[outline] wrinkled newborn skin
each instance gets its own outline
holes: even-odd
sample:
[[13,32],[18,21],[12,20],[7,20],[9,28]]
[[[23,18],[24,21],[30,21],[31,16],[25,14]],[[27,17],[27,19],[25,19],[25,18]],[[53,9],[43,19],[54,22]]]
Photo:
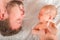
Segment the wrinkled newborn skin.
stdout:
[[[22,25],[22,22],[24,17],[24,8],[23,8],[23,3],[21,1],[12,1],[8,3],[6,8],[7,9],[7,15],[6,16],[7,16],[7,18],[5,18],[5,16],[3,17],[3,19],[0,20],[0,31],[3,36],[10,36],[19,32],[20,30]],[[4,15],[5,15],[5,14]]]
[[[45,6],[41,8],[40,12],[38,17],[40,21],[39,22],[33,29],[32,32],[33,35],[40,35],[39,38],[40,36],[40,40],[57,40],[55,39],[56,37],[57,29],[55,23],[52,22],[52,21],[55,17],[57,13],[57,10],[55,6],[53,5],[45,5]],[[51,38],[47,38],[49,37],[50,36],[50,37]],[[52,35],[54,36],[51,36],[50,35]],[[50,34],[48,35],[46,34]],[[50,20],[50,21],[49,22],[49,20]],[[49,25],[48,26],[48,24],[49,24]]]

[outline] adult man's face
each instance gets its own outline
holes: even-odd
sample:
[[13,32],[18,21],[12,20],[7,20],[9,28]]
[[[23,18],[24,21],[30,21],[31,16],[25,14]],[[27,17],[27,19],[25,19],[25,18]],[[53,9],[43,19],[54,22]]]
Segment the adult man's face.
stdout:
[[23,5],[18,6],[17,4],[16,6],[12,7],[9,11],[8,16],[5,20],[1,21],[0,20],[0,25],[1,29],[0,29],[2,34],[4,35],[7,34],[5,35],[13,34],[13,33],[18,31],[21,27],[24,16],[24,10]]
[[19,26],[21,26],[24,15],[24,12],[23,5],[20,5],[20,8],[17,4],[16,6],[12,7],[9,14],[9,20],[10,26],[12,30],[17,30],[17,29],[21,27]]

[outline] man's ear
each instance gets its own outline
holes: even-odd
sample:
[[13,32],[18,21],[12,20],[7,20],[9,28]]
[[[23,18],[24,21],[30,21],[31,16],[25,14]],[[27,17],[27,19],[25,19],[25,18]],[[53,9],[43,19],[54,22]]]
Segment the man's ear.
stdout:
[[6,11],[5,13],[1,13],[0,16],[0,20],[6,20],[4,19],[8,18],[8,15]]
[[0,20],[2,20],[4,16],[4,14],[0,14]]

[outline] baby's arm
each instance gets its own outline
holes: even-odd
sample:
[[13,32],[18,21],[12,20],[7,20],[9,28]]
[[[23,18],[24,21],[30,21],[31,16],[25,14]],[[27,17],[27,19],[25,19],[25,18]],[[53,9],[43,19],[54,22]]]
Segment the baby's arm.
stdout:
[[39,27],[40,24],[37,24],[32,30],[33,35],[34,34],[38,34],[38,33],[40,29],[39,30],[40,25]]
[[43,30],[47,28],[44,24],[38,23],[32,30],[33,33],[37,33],[41,30]]
[[45,34],[44,30],[41,29],[40,31],[41,25],[42,24],[38,24],[33,28],[32,33],[32,34],[36,36],[37,35],[38,36],[40,40],[44,40],[45,38]]

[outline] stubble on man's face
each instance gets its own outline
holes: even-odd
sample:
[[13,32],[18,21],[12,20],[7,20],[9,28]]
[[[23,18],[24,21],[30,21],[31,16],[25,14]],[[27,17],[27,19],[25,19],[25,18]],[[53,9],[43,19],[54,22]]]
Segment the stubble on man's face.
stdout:
[[0,21],[0,31],[3,36],[10,36],[15,34],[19,32],[21,28],[20,28],[17,30],[13,30],[10,28],[9,19],[7,19],[3,21]]

